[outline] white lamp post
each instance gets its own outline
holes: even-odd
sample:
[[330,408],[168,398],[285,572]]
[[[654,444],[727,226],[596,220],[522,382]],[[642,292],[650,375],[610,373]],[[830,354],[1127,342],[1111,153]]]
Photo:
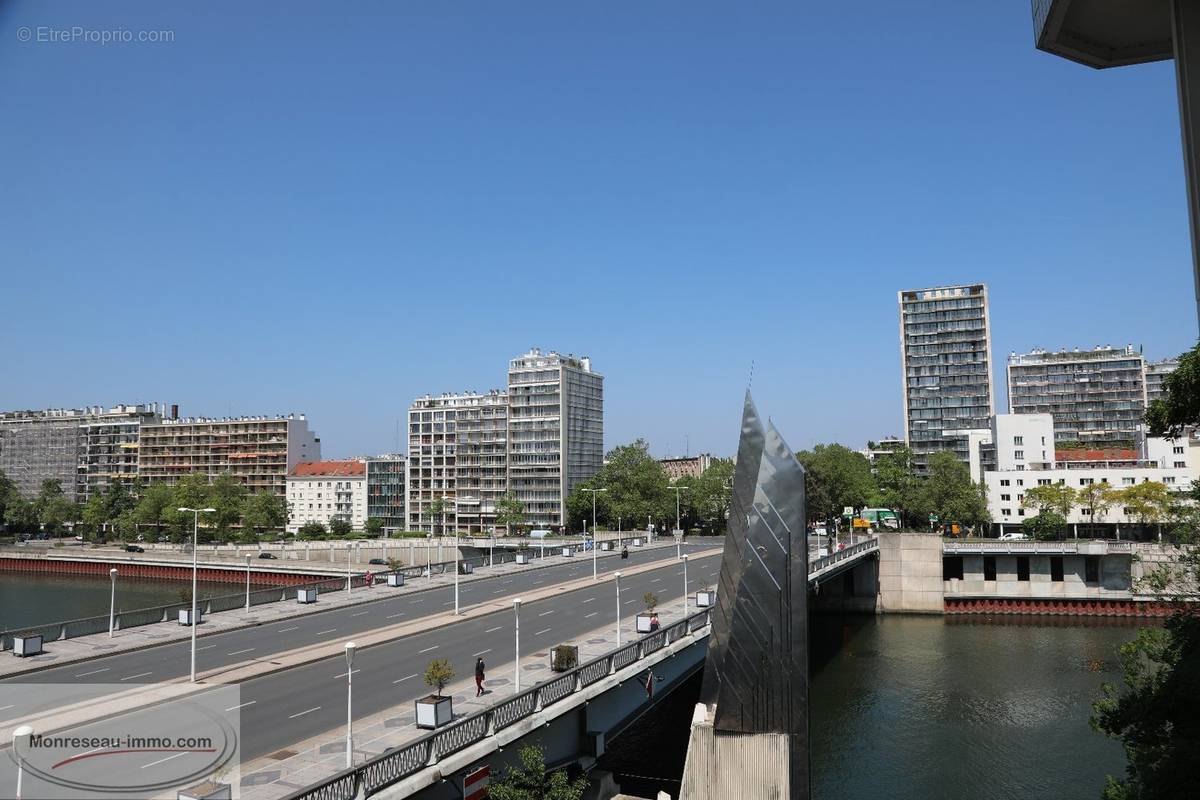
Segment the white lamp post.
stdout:
[[347,718],[346,741],[346,769],[353,767],[352,733],[352,685],[353,663],[356,647],[355,643],[351,641],[344,645],[347,668]]
[[690,490],[690,487],[684,486],[669,486],[668,489],[676,492],[677,506],[676,530],[681,531],[680,501],[680,492]]
[[432,532],[427,535],[427,577],[432,578]]
[[616,631],[617,643],[618,649],[621,645],[621,630],[620,626],[621,610],[620,590],[621,572],[617,571],[615,574],[615,579],[617,602]]
[[621,546],[622,532],[622,519],[619,515],[618,520],[618,541],[617,546],[619,550]]
[[605,492],[608,489],[582,489],[593,494],[593,531],[592,535],[593,551],[593,577],[595,581],[598,577],[597,556],[598,539],[596,533],[597,529],[596,524],[596,497],[598,493]]
[[520,665],[519,661],[520,645],[519,627],[521,599],[517,598],[513,600],[514,612],[515,652],[514,666],[515,674],[514,681],[515,693],[520,693]]
[[28,740],[32,737],[34,731],[32,727],[28,725],[23,725],[18,727],[13,731],[12,736],[13,743],[12,746],[17,763],[17,775],[15,800],[22,800],[23,763],[24,759],[20,749],[22,742],[19,740],[24,740],[24,744],[28,744]]
[[353,545],[348,542],[347,545],[347,594],[351,595],[352,577],[352,561],[351,554]]
[[249,612],[250,606],[250,575],[251,557],[249,554],[245,556],[246,564],[246,592],[245,609]]
[[192,683],[196,683],[196,640],[197,616],[197,554],[198,532],[198,516],[200,512],[210,513],[215,512],[215,508],[205,508],[197,509],[180,507],[177,511],[194,513],[193,546],[192,603],[190,620],[191,630],[190,679]]
[[460,568],[459,561],[460,555],[458,530],[456,521],[456,527],[454,541],[454,612],[456,616],[460,614],[459,599],[459,576]]
[[110,610],[110,614],[109,637],[112,638],[114,634],[115,620],[115,585],[118,572],[117,568],[111,568],[109,572],[111,581]]
[[684,554],[681,559],[683,563],[683,594],[685,617],[689,609],[688,590],[687,568],[688,560],[688,555]]

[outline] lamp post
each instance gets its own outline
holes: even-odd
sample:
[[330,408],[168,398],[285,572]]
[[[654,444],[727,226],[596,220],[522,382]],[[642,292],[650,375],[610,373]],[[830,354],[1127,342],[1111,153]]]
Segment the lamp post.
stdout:
[[514,669],[515,673],[514,680],[515,693],[520,693],[520,665],[519,661],[520,645],[520,637],[519,632],[521,599],[517,598],[513,600],[514,614],[515,648]]
[[593,548],[593,578],[595,581],[598,577],[597,552],[598,542],[596,533],[597,529],[596,522],[596,498],[598,493],[607,492],[607,489],[583,489],[583,491],[590,492],[593,498],[593,531],[592,536]]
[[618,541],[617,545],[618,549],[621,547],[622,529],[622,518],[618,515]]
[[347,594],[351,595],[352,579],[352,553],[353,545],[349,541],[347,544]]
[[432,579],[432,532],[427,535],[427,577]]
[[617,647],[621,647],[621,630],[620,626],[621,610],[621,603],[620,596],[621,590],[620,586],[621,576],[621,572],[617,571],[615,574],[615,579],[617,603],[616,628]]
[[190,662],[190,679],[191,683],[196,683],[196,639],[197,617],[197,554],[198,532],[198,516],[200,512],[210,513],[215,512],[215,508],[202,508],[198,509],[179,507],[178,512],[189,512],[194,514],[193,541],[193,568],[191,598],[191,610],[190,623],[191,627]]
[[352,733],[352,685],[353,663],[356,646],[352,640],[344,645],[347,668],[347,716],[346,739],[346,769],[353,767]]
[[454,540],[454,612],[456,616],[460,614],[459,597],[459,578],[460,566],[459,562],[460,556],[458,528],[457,529],[457,521]]
[[249,554],[245,556],[246,564],[246,591],[245,610],[250,611],[250,575],[251,557]]
[[688,588],[687,568],[688,562],[688,555],[684,554],[681,559],[683,563],[683,594],[685,617],[689,609]]
[[110,609],[110,614],[109,637],[112,638],[114,634],[115,618],[115,585],[118,572],[117,568],[111,568],[109,571],[111,582]]
[[12,734],[12,745],[13,753],[16,758],[17,766],[17,775],[15,800],[22,800],[23,761],[24,760],[20,750],[20,744],[19,740],[25,740],[25,744],[31,738],[34,732],[33,728],[28,725],[23,725],[16,728]]
[[669,486],[668,489],[676,492],[677,508],[676,530],[681,532],[680,498],[680,492],[690,490],[690,487],[684,486]]

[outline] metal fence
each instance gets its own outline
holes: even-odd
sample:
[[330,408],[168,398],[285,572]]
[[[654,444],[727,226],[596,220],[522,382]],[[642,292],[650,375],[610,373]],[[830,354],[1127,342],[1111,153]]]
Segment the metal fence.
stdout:
[[317,784],[291,794],[284,800],[353,800],[360,792],[367,797],[428,767],[435,765],[442,759],[475,744],[608,676],[613,674],[672,643],[706,627],[710,623],[709,611],[702,611],[658,631],[636,642],[613,651],[476,714],[469,716],[406,745],[393,749]]
[[[107,632],[109,627],[109,615],[92,617],[25,627],[12,630],[0,631],[0,652],[13,649],[13,636],[41,635],[45,643]],[[318,594],[346,590],[346,577],[332,577],[309,583],[250,591],[249,601],[251,606],[295,600],[299,589],[316,589]],[[177,618],[180,609],[190,608],[190,601],[133,610],[116,612],[114,622],[115,628],[119,630],[171,621]],[[197,606],[202,615],[245,608],[247,597],[244,592],[207,598],[198,598]],[[450,561],[399,568],[396,572],[410,578],[452,573],[455,562]],[[471,569],[514,562],[517,554],[498,551],[491,555],[460,559],[458,563],[469,564]],[[349,576],[353,587],[366,587],[366,577],[360,566],[358,571]],[[372,584],[385,583],[391,571],[372,573]],[[532,560],[542,557],[539,549],[523,553]]]
[[845,560],[854,558],[866,551],[878,548],[878,542],[877,538],[872,537],[810,562],[809,569],[810,576],[827,567]]

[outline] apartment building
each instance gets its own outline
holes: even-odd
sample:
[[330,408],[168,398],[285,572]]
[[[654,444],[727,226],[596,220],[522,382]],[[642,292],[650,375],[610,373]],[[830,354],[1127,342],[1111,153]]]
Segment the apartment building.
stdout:
[[229,472],[251,492],[268,490],[281,497],[286,497],[287,477],[298,464],[320,461],[320,441],[310,429],[304,414],[281,416],[251,416],[224,418],[200,418],[164,419],[155,424],[143,425],[140,430],[139,473],[142,481],[174,483],[189,473],[198,472],[206,475],[210,481],[222,473]]
[[991,367],[991,343],[987,288],[983,283],[900,291],[898,295],[900,340],[906,440],[914,455],[914,463],[918,471],[924,472],[930,454],[944,450],[952,452],[965,463],[970,459],[972,441],[989,435],[989,421],[994,412],[994,391]]
[[142,426],[162,421],[162,408],[159,404],[127,405],[106,408],[97,406],[80,409],[54,409],[0,413],[0,468],[13,482],[24,497],[31,499],[37,495],[44,479],[58,480],[68,498],[77,503],[85,503],[92,494],[103,491],[113,481],[133,483],[139,474],[139,434]]
[[657,459],[671,481],[675,481],[683,477],[699,477],[713,463],[714,457],[706,452],[693,457],[667,458]]
[[398,454],[365,457],[366,481],[367,518],[379,519],[382,523],[385,537],[406,528],[406,488],[407,456]]
[[524,506],[529,523],[538,527],[559,527],[566,523],[565,501],[577,485],[595,475],[603,465],[603,376],[593,371],[590,359],[550,352],[544,354],[535,348],[511,360],[508,373],[508,480],[510,490]]
[[[484,394],[470,393],[429,396],[415,400],[409,410],[409,451],[406,513],[410,530],[445,531],[465,535],[489,533],[494,526],[498,500],[507,492],[507,435],[508,401],[505,392],[494,390]],[[446,500],[445,513],[434,518],[429,512],[431,504],[440,497]]]
[[1164,395],[1163,384],[1164,378],[1179,366],[1179,358],[1168,358],[1157,361],[1147,362],[1145,366],[1145,388],[1147,405],[1157,399],[1162,399]]
[[367,518],[368,500],[366,470],[366,462],[353,460],[300,463],[288,475],[286,481],[286,499],[288,507],[288,532],[295,533],[307,523],[316,522],[328,527],[334,520],[342,520],[350,523],[353,529],[362,530]]
[[1015,414],[1049,414],[1053,416],[1055,442],[1065,446],[1106,447],[1133,442],[1144,417],[1146,398],[1146,363],[1140,351],[1130,345],[1123,348],[1101,346],[1088,350],[1063,350],[1053,352],[1037,349],[1025,354],[1011,354],[1008,359],[1007,378],[1010,413]]

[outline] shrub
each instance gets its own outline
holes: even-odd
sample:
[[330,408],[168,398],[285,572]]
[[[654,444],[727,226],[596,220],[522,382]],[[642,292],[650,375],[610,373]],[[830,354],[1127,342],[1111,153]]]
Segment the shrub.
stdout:
[[445,687],[455,676],[454,670],[447,659],[437,659],[430,662],[424,673],[424,682],[436,691],[436,696],[440,698]]

